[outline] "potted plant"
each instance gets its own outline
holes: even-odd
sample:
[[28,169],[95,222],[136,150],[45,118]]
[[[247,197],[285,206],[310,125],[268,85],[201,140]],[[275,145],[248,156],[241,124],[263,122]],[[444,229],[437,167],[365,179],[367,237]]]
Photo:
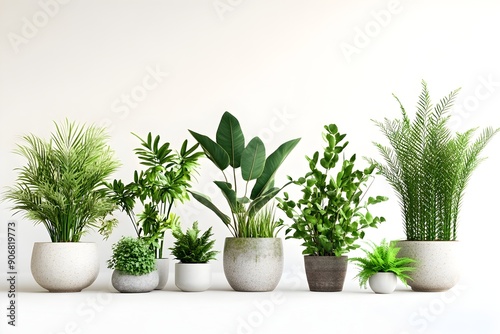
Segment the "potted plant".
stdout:
[[398,278],[407,287],[407,280],[411,279],[407,273],[415,269],[410,264],[415,262],[415,260],[407,257],[397,257],[400,248],[396,246],[395,242],[387,242],[384,238],[380,244],[370,243],[371,250],[362,249],[366,256],[350,258],[349,261],[356,264],[360,270],[356,276],[359,280],[360,287],[367,288],[367,282],[375,293],[384,294],[392,293],[396,287]]
[[390,120],[386,118],[384,122],[374,121],[389,142],[388,146],[379,143],[375,143],[383,159],[380,161],[370,160],[387,180],[397,194],[403,219],[403,227],[406,234],[406,240],[401,240],[398,244],[401,256],[415,258],[416,270],[410,274],[412,279],[409,284],[414,291],[444,291],[453,287],[459,280],[459,273],[457,253],[457,225],[464,192],[472,173],[482,160],[480,153],[491,139],[500,130],[488,127],[474,140],[476,129],[471,129],[462,133],[452,133],[448,126],[449,113],[459,89],[454,90],[433,106],[426,83],[422,80],[422,89],[417,106],[415,117],[412,121],[398,98],[394,96],[399,104],[403,116],[399,119]]
[[53,292],[77,292],[91,285],[97,277],[99,270],[99,261],[96,243],[80,242],[82,235],[95,227],[107,237],[117,221],[105,218],[116,209],[115,203],[110,199],[107,189],[104,185],[105,180],[118,168],[119,164],[107,142],[108,137],[104,128],[77,124],[67,120],[61,124],[55,123],[55,129],[48,140],[31,134],[23,136],[23,144],[19,144],[15,152],[26,159],[26,164],[17,169],[18,174],[15,186],[8,188],[4,197],[13,202],[13,210],[24,213],[25,217],[37,224],[44,224],[52,242],[36,242],[33,247],[31,261],[31,271],[36,282],[42,287]]
[[362,170],[355,169],[356,154],[352,155],[349,159],[344,159],[344,150],[348,144],[344,139],[346,135],[338,133],[338,127],[334,124],[324,126],[323,137],[326,143],[322,155],[317,151],[313,153],[312,157],[305,156],[310,170],[302,177],[295,179],[289,176],[290,181],[301,187],[302,197],[298,200],[291,199],[288,193],[284,192],[284,198],[279,198],[279,208],[285,212],[288,218],[293,219],[293,224],[286,230],[287,238],[303,239],[305,268],[310,291],[342,291],[348,263],[346,253],[359,247],[355,242],[365,235],[364,229],[371,227],[376,227],[386,219],[382,217],[374,216],[369,212],[368,207],[386,200],[384,196],[370,197],[364,201],[369,182],[376,166],[372,165]]
[[215,260],[217,252],[212,249],[216,240],[211,240],[212,235],[212,226],[199,237],[200,231],[198,227],[198,222],[194,222],[191,228],[188,228],[184,234],[179,225],[172,227],[172,234],[176,240],[172,249],[171,247],[172,254],[179,262],[175,264],[175,284],[181,291],[195,292],[206,291],[211,285],[211,265],[208,261]]
[[[272,291],[277,285],[281,277],[283,268],[283,252],[281,239],[276,237],[276,225],[274,221],[269,221],[265,215],[258,214],[286,185],[279,187],[275,186],[275,174],[289,154],[298,143],[300,139],[295,139],[285,142],[267,157],[265,146],[261,139],[257,136],[253,138],[246,144],[242,129],[238,120],[230,112],[225,112],[222,116],[216,134],[215,141],[206,136],[190,130],[189,131],[202,147],[206,156],[222,172],[223,180],[214,181],[215,185],[220,189],[229,206],[230,215],[223,212],[206,196],[197,192],[191,192],[194,198],[214,212],[230,230],[232,237],[226,238],[223,253],[223,262],[224,272],[231,287],[237,291]],[[262,227],[254,229],[252,225]]]
[[[160,135],[154,137],[149,132],[145,140],[134,134],[140,141],[141,146],[134,150],[141,164],[145,166],[144,170],[134,172],[133,181],[125,185],[122,180],[115,180],[107,185],[113,194],[112,198],[129,217],[138,238],[143,238],[153,250],[155,255],[160,277],[157,289],[163,289],[168,281],[169,263],[168,258],[163,258],[165,233],[178,218],[172,211],[174,204],[189,200],[189,194],[187,190],[191,187],[192,175],[196,172],[199,157],[204,153],[196,151],[198,144],[188,148],[188,140],[183,141],[180,151],[176,152],[171,149],[168,142],[160,144]],[[136,214],[136,207],[140,203],[140,212]]]
[[108,268],[113,269],[112,280],[113,287],[120,292],[131,293],[149,292],[155,289],[159,281],[159,276],[157,271],[154,251],[144,239],[131,237],[122,237],[117,243],[113,244],[112,252],[112,256],[108,261]]

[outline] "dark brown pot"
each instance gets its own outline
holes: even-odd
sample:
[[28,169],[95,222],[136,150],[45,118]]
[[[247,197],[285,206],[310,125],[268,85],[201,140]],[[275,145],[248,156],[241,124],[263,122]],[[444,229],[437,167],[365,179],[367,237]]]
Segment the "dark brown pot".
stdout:
[[335,292],[342,291],[345,279],[348,262],[348,256],[304,256],[305,268],[308,283],[310,291],[331,292]]

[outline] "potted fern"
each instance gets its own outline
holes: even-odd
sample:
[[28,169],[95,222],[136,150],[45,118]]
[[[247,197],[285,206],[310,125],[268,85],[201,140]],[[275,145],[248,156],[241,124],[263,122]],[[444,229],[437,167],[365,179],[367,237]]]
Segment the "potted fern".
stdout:
[[107,261],[108,268],[113,269],[112,280],[113,287],[120,292],[129,293],[136,293],[149,292],[156,288],[159,281],[159,277],[156,266],[154,250],[150,246],[143,238],[123,237],[113,245],[111,258]]
[[211,240],[212,234],[212,226],[200,236],[200,231],[198,227],[198,222],[194,222],[191,228],[187,228],[185,234],[178,225],[172,228],[172,234],[176,240],[172,249],[171,247],[172,254],[179,262],[175,264],[175,284],[180,290],[188,292],[198,292],[207,290],[211,285],[211,265],[208,261],[215,260],[217,251],[212,250],[215,240]]
[[23,137],[23,143],[18,145],[15,152],[26,159],[26,164],[17,169],[18,174],[15,186],[8,188],[4,197],[13,203],[13,210],[24,213],[25,217],[37,224],[43,224],[49,234],[51,242],[36,242],[33,247],[31,261],[31,272],[36,282],[42,287],[52,292],[77,292],[91,285],[95,280],[99,272],[99,262],[96,242],[81,242],[82,235],[95,228],[107,238],[117,220],[106,218],[116,209],[116,204],[112,201],[104,184],[106,180],[119,166],[113,151],[107,144],[108,136],[103,128],[90,125],[81,125],[67,120],[62,123],[55,123],[55,129],[48,140],[30,133]]
[[487,144],[500,129],[486,128],[474,139],[477,129],[471,129],[461,133],[452,133],[448,126],[451,108],[459,89],[452,91],[435,106],[432,104],[426,82],[422,80],[422,90],[418,101],[416,115],[412,121],[399,99],[394,96],[399,104],[402,115],[399,119],[390,120],[386,118],[384,122],[374,121],[389,142],[388,146],[379,143],[375,143],[382,157],[381,161],[370,160],[387,180],[397,194],[403,219],[403,226],[407,239],[399,242],[401,256],[414,258],[416,270],[411,275],[410,287],[416,291],[444,291],[453,287],[458,281],[460,276],[457,251],[459,245],[457,230],[460,210],[464,192],[472,173],[483,159],[480,154]]
[[342,291],[348,264],[347,253],[359,247],[355,242],[364,237],[366,228],[376,227],[385,220],[384,217],[373,216],[368,209],[368,207],[386,200],[385,196],[380,196],[365,198],[375,168],[374,164],[362,170],[355,169],[356,155],[352,155],[349,159],[344,159],[344,150],[348,144],[344,139],[346,135],[339,133],[338,128],[335,124],[325,125],[323,135],[326,145],[321,156],[319,151],[314,152],[312,156],[306,158],[310,170],[302,177],[295,179],[289,177],[290,181],[301,188],[302,196],[299,200],[292,199],[286,191],[283,198],[279,198],[279,207],[294,223],[286,230],[287,238],[295,238],[303,241],[303,250],[306,274],[310,290],[331,292]]
[[239,122],[231,113],[225,112],[222,116],[217,129],[215,140],[194,131],[188,130],[202,147],[206,156],[221,171],[223,179],[213,182],[221,191],[227,202],[230,212],[229,216],[221,210],[206,196],[197,192],[191,192],[194,198],[215,213],[228,228],[232,236],[225,239],[223,254],[223,262],[224,272],[231,287],[237,291],[273,291],[281,279],[284,262],[282,240],[276,236],[279,226],[279,220],[274,220],[272,216],[261,212],[264,207],[272,204],[272,200],[288,183],[281,187],[275,186],[275,174],[289,154],[301,139],[295,139],[285,142],[267,157],[264,143],[258,136],[253,138],[246,144],[244,135]]
[[178,219],[172,210],[175,203],[182,203],[190,199],[188,190],[191,186],[192,177],[198,166],[198,160],[204,153],[196,151],[198,144],[188,147],[188,140],[184,141],[179,151],[174,151],[169,142],[162,143],[159,135],[154,137],[149,132],[145,140],[134,134],[140,140],[140,146],[134,150],[140,162],[146,168],[134,172],[133,180],[126,184],[120,179],[107,184],[112,193],[112,198],[120,208],[129,217],[137,237],[142,238],[148,243],[154,252],[160,277],[159,283],[156,289],[163,289],[168,281],[169,267],[169,260],[164,255],[164,244],[165,234]]
[[385,294],[394,292],[398,278],[407,287],[407,281],[411,279],[407,274],[415,269],[410,264],[415,262],[415,260],[407,257],[397,257],[400,248],[396,246],[395,242],[387,242],[384,238],[379,245],[370,242],[371,250],[362,249],[366,256],[350,258],[349,261],[356,264],[359,269],[359,273],[354,277],[359,279],[360,287],[367,288],[367,282],[374,293]]

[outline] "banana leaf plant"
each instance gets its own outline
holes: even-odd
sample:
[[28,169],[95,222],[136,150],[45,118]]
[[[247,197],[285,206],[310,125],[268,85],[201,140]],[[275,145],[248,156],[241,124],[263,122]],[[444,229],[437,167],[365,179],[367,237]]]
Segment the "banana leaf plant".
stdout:
[[[224,179],[215,181],[215,185],[220,189],[228,204],[231,211],[229,215],[225,213],[216,206],[209,197],[203,194],[190,190],[193,197],[216,214],[228,228],[234,237],[249,237],[246,233],[252,220],[261,209],[267,204],[285,187],[292,182],[287,183],[281,187],[275,186],[275,174],[286,158],[298,143],[300,138],[290,140],[280,145],[276,150],[266,157],[266,150],[263,141],[257,136],[253,138],[245,145],[245,138],[238,119],[229,112],[225,112],[220,121],[216,134],[215,140],[191,130],[188,130],[202,148],[206,156],[222,173]],[[238,179],[242,183],[242,188],[238,184]],[[236,171],[240,169],[240,176]]]

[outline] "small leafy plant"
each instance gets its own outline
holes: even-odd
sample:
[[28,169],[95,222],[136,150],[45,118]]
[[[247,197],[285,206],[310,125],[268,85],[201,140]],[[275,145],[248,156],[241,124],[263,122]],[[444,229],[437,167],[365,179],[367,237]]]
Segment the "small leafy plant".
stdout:
[[200,236],[199,235],[200,231],[198,227],[198,222],[194,222],[191,228],[188,228],[184,234],[179,225],[172,227],[172,234],[176,240],[172,249],[171,247],[172,255],[182,263],[206,263],[211,260],[215,260],[217,252],[212,250],[215,240],[211,240],[212,235],[212,226]]
[[[114,180],[112,184],[107,184],[113,193],[112,198],[129,217],[134,227],[137,237],[142,238],[154,249],[156,258],[161,258],[163,254],[165,232],[173,226],[180,218],[171,211],[176,202],[183,202],[190,199],[188,190],[191,186],[192,175],[196,172],[198,165],[198,159],[203,156],[203,152],[196,152],[198,144],[188,148],[188,140],[184,141],[179,152],[174,152],[170,147],[170,143],[166,142],[160,145],[160,136],[153,137],[149,132],[146,141],[134,134],[141,141],[141,147],[134,150],[142,165],[146,166],[146,170],[135,171],[133,181],[125,185],[121,180]],[[137,204],[141,205],[142,211],[136,215],[135,208]]]
[[13,209],[24,212],[26,217],[36,224],[42,223],[48,232],[52,242],[78,242],[90,228],[96,228],[107,239],[118,220],[107,218],[117,207],[104,184],[107,178],[116,171],[120,164],[116,159],[112,150],[107,143],[108,136],[104,128],[77,124],[67,120],[62,124],[54,123],[56,128],[48,140],[31,134],[23,137],[24,143],[17,146],[16,153],[26,159],[26,164],[16,170],[19,172],[15,186],[7,189],[4,197],[14,203]]
[[348,161],[342,158],[348,142],[343,142],[346,135],[338,133],[338,127],[334,124],[324,126],[325,131],[323,137],[327,145],[324,149],[321,158],[318,150],[310,157],[306,157],[310,171],[296,180],[289,176],[290,181],[301,187],[302,198],[296,201],[291,199],[286,191],[283,198],[278,198],[278,207],[286,213],[287,217],[293,219],[293,224],[286,230],[287,238],[295,238],[303,240],[304,249],[303,254],[318,256],[340,256],[360,246],[354,243],[365,235],[364,229],[371,227],[377,227],[386,218],[371,215],[367,207],[388,200],[384,196],[370,197],[364,202],[363,199],[368,188],[367,184],[375,169],[375,165],[371,165],[363,170],[355,169],[356,154],[352,155]]
[[118,242],[113,245],[112,249],[113,251],[112,256],[107,263],[109,269],[115,269],[130,275],[144,275],[154,271],[156,268],[155,255],[149,244],[144,240],[140,238],[128,237],[122,237]]
[[[215,213],[228,228],[234,237],[264,237],[258,231],[272,229],[271,235],[274,231],[275,225],[271,224],[263,228],[254,228],[256,223],[264,221],[260,218],[254,219],[257,213],[285,187],[288,183],[281,187],[276,187],[274,183],[276,172],[289,154],[301,139],[293,139],[282,144],[266,158],[266,151],[263,141],[258,137],[254,137],[245,146],[245,139],[239,122],[230,112],[225,112],[220,121],[216,134],[215,141],[206,136],[190,130],[191,135],[196,139],[203,149],[206,156],[222,173],[224,180],[213,181],[221,191],[227,201],[231,213],[231,217],[223,212],[206,196],[200,193],[191,191],[193,197]],[[237,169],[241,169],[241,178],[237,176]],[[238,180],[243,183],[243,187],[239,186]],[[230,171],[226,173],[227,167],[231,167]],[[237,193],[243,189],[243,194]],[[255,180],[254,186],[250,184]],[[265,235],[270,235],[268,230]]]
[[402,118],[392,120],[386,119],[382,122],[374,121],[389,142],[389,146],[375,143],[383,159],[382,161],[368,160],[373,163],[397,193],[402,213],[407,240],[424,240],[428,241],[441,240],[448,241],[457,239],[457,223],[464,192],[472,173],[484,158],[478,156],[492,138],[500,129],[485,128],[477,138],[473,139],[476,129],[471,129],[464,132],[452,134],[448,126],[450,109],[459,90],[454,90],[442,99],[436,106],[432,104],[426,82],[422,80],[422,91],[419,97],[415,119],[411,120],[398,98],[394,95],[401,109]]
[[406,257],[397,257],[400,248],[396,247],[394,242],[386,242],[385,239],[378,245],[372,242],[370,244],[371,250],[362,249],[366,256],[365,258],[357,257],[349,259],[349,261],[355,263],[360,270],[358,274],[354,277],[359,279],[360,286],[365,288],[370,277],[379,272],[391,272],[395,274],[406,287],[407,285],[407,280],[411,278],[406,274],[416,269],[412,266],[408,266],[416,260]]

